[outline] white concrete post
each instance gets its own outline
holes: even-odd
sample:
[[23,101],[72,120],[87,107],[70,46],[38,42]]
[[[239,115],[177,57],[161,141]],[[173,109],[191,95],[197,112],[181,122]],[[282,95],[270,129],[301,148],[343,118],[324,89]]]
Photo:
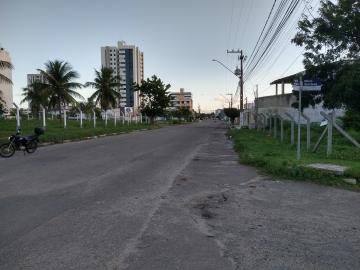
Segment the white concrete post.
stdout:
[[327,147],[327,157],[328,157],[332,154],[332,150],[333,132],[333,124],[335,117],[335,115],[334,110],[330,115],[329,119],[328,120],[328,130]]
[[274,138],[277,138],[277,117],[275,114],[274,119]]
[[311,143],[311,139],[310,134],[311,136],[310,131],[311,133],[310,128],[311,123],[310,122],[310,118],[305,115],[302,112],[302,117],[306,120],[307,124],[307,151],[310,151]]
[[107,127],[107,119],[108,121],[107,114],[107,110],[105,110],[105,127]]
[[301,75],[299,80],[300,84],[299,91],[298,110],[298,130],[297,147],[297,159],[300,160],[301,156],[301,113],[302,93],[303,79]]
[[291,122],[291,140],[290,138],[291,142],[291,145],[295,144],[294,143],[294,124],[295,120],[294,120],[293,116],[292,116],[288,113],[284,113],[290,118]]
[[276,116],[280,121],[280,141],[283,142],[283,137],[284,139],[283,134],[283,119],[278,113]]
[[272,116],[269,112],[268,116],[269,118],[269,133],[271,136],[272,132]]
[[42,106],[41,105],[42,111],[43,125],[44,129],[46,126],[46,112],[44,107]]
[[283,119],[280,115],[280,127],[281,125],[280,129],[281,128],[280,134],[281,132],[280,137],[282,143],[284,139],[284,132],[283,123]]
[[116,128],[117,120],[117,116],[116,111],[113,111],[114,115],[114,125]]
[[[314,147],[312,151],[315,152],[316,152],[321,142],[325,136],[327,132],[328,128],[327,126],[326,126],[319,138],[317,142],[316,142]],[[321,111],[320,114],[322,113]]]
[[82,109],[79,109],[80,115],[80,128],[83,128],[83,114],[81,110]]
[[16,103],[14,101],[13,105],[15,106],[16,110],[16,117],[17,123],[16,130],[20,129],[20,109]]
[[67,124],[66,113],[66,109],[63,110],[64,124],[64,128],[67,128]]
[[263,113],[258,114],[260,115],[262,119],[261,124],[261,129],[265,130],[267,118],[266,117]]
[[94,109],[93,112],[93,127],[96,128],[96,114]]

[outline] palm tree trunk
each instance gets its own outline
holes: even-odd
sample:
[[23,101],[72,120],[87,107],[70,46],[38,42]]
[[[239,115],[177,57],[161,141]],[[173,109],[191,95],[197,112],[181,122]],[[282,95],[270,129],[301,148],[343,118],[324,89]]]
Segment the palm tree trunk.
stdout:
[[153,125],[155,121],[155,117],[154,116],[150,116],[150,124]]
[[61,102],[60,100],[59,105],[59,118],[61,124],[62,122],[62,118],[61,120],[62,115]]

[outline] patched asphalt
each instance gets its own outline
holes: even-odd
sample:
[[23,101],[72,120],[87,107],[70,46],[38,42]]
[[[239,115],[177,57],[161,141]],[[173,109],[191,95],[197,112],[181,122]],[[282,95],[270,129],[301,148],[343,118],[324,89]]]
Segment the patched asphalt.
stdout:
[[225,136],[226,129],[221,122],[205,121],[201,123],[97,139],[88,141],[43,147],[33,155],[17,155],[11,159],[0,161],[0,269],[194,269],[360,269],[360,226],[359,193],[306,183],[278,180],[258,175],[253,168],[241,165],[230,141]]

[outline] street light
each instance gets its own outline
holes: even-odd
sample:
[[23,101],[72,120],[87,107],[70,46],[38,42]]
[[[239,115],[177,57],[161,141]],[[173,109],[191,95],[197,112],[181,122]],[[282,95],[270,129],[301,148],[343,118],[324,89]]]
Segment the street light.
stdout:
[[229,71],[239,79],[239,85],[241,90],[240,91],[240,102],[239,119],[239,129],[241,126],[241,113],[243,109],[242,100],[242,70],[237,67],[234,72],[224,64],[221,61],[214,59],[211,60],[218,63],[222,66]]
[[[223,66],[223,67],[229,71],[234,75],[239,78],[240,74],[240,71],[237,67],[235,71],[236,72],[234,72],[224,64],[218,60],[214,59],[211,60],[215,62],[216,62]],[[237,73],[237,72],[239,72],[238,76]]]

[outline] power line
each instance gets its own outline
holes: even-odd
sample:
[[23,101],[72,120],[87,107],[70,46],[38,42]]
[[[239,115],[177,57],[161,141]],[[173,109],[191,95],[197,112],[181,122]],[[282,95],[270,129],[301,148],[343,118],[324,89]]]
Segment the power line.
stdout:
[[[279,35],[284,27],[290,16],[294,11],[299,1],[300,0],[292,0],[290,4],[286,7],[286,0],[282,0],[268,28],[266,33],[263,38],[261,44],[257,49],[253,58],[248,63],[246,67],[248,72],[247,71],[247,76],[254,71],[256,67],[267,53],[279,36]],[[265,46],[261,46],[265,43],[266,38],[268,41]],[[283,14],[279,23],[280,14]],[[268,38],[268,37],[272,32],[272,35]]]
[[262,36],[265,29],[270,18],[274,8],[277,1],[278,0],[274,0],[273,4],[269,13],[266,21],[259,36],[255,46],[249,58],[250,59],[252,59],[253,53],[254,55],[255,50],[257,47]]
[[[311,0],[306,2],[302,11],[299,16],[295,19],[293,24],[289,29],[286,34],[283,35],[282,40],[288,40],[292,34],[294,29],[296,29],[297,24],[300,18],[309,10],[309,5],[312,10],[311,4],[312,6],[314,1],[315,0]],[[285,49],[292,43],[288,42],[280,49],[280,50],[277,56],[271,64],[269,62],[270,57],[269,55],[265,58],[267,62],[267,64],[260,66],[260,69],[256,71],[258,75],[260,70],[264,70],[265,66],[266,66],[270,67],[266,70],[268,70],[273,66],[274,66],[276,62],[280,59],[280,57]],[[302,51],[292,62],[285,70],[280,77],[282,77],[296,62],[303,53],[305,51]],[[264,90],[264,92],[269,88],[270,88],[270,86]],[[317,7],[316,6],[315,4],[314,9],[316,9]],[[278,48],[277,44],[274,48]],[[247,80],[251,79],[248,76]],[[319,4],[318,0],[316,4]],[[264,71],[266,74],[270,74],[268,73],[267,73]],[[279,40],[276,42],[279,43]]]
[[249,17],[252,12],[253,6],[254,1],[252,0],[250,3],[250,7],[248,12],[246,14],[245,24],[243,25],[242,30],[240,35],[240,39],[238,44],[240,44],[240,46],[242,42],[242,38],[245,34],[245,30],[246,32],[249,20]]
[[246,74],[246,78],[250,77],[250,76],[268,53],[269,53],[269,51],[272,47],[279,37],[280,34],[290,17],[294,12],[299,3],[300,0],[293,0],[287,8],[285,12],[285,13],[280,21],[266,46],[262,51],[261,54],[252,65],[249,65]]

